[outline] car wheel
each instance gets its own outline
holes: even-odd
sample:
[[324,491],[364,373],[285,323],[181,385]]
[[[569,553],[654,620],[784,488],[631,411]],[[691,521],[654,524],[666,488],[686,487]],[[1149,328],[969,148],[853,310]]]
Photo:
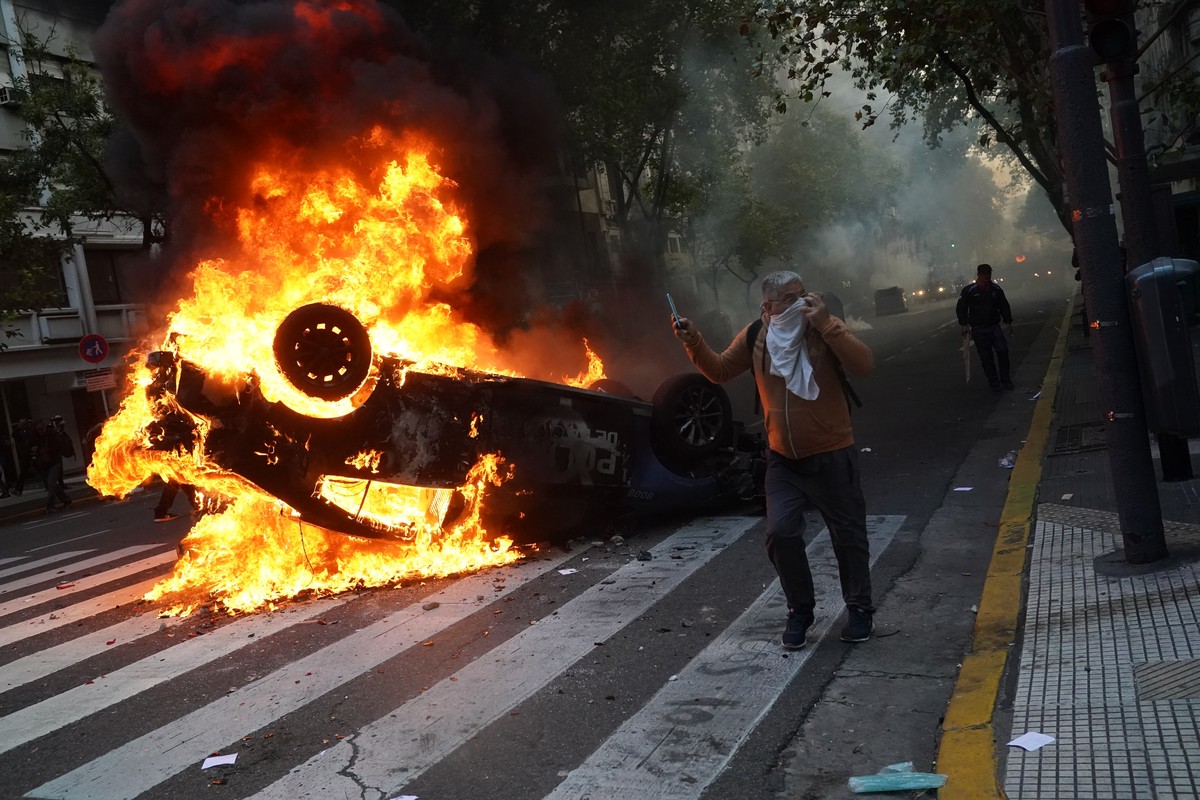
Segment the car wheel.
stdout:
[[653,399],[652,424],[655,442],[664,457],[675,459],[688,459],[706,455],[731,442],[733,428],[731,404],[725,391],[702,376],[693,373],[675,376],[665,381],[656,392]]
[[369,374],[372,362],[372,350],[368,332],[351,312],[333,305],[317,303],[304,306],[291,312],[278,327],[273,344],[273,351],[282,374],[298,389],[312,397],[325,400],[339,400],[354,394]]

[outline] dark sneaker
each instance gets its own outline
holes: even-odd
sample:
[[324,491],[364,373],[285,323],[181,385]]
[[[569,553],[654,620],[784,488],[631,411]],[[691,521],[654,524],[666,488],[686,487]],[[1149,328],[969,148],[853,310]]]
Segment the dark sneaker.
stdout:
[[154,519],[156,523],[168,522],[179,518],[180,515],[172,513],[167,513],[163,514],[155,514]]
[[1006,379],[1001,381],[1003,388],[1009,390],[1014,390],[1014,385],[1012,381]]
[[867,641],[871,638],[874,628],[872,615],[854,608],[850,608],[848,624],[843,628],[840,637],[843,642],[859,643]]
[[807,630],[811,626],[812,621],[798,614],[789,614],[785,630],[782,636],[782,644],[785,649],[797,650],[805,647]]
[[990,384],[991,390],[996,393],[999,393],[1003,391],[1003,386],[999,383]]

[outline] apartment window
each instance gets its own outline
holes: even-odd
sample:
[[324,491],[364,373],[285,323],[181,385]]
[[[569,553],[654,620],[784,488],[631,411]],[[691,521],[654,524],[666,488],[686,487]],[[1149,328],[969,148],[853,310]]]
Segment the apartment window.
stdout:
[[111,305],[126,302],[121,270],[121,257],[124,251],[114,250],[85,248],[84,254],[92,295],[93,302],[98,305]]
[[679,254],[682,252],[681,241],[679,237],[675,236],[669,236],[667,240],[667,251],[671,254]]

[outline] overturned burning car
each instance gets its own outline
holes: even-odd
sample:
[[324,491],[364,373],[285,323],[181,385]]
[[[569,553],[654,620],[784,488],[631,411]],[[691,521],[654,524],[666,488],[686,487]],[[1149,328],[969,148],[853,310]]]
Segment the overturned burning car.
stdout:
[[[288,382],[306,396],[326,401],[350,401],[350,412],[331,418],[316,417],[262,396],[252,372],[233,392],[224,381],[209,381],[202,368],[166,349],[147,356],[153,380],[147,390],[161,407],[175,409],[159,417],[149,439],[160,450],[192,449],[199,440],[212,463],[244,478],[289,507],[303,521],[355,536],[406,541],[423,527],[446,527],[473,513],[491,534],[536,542],[575,533],[631,514],[693,510],[753,496],[764,446],[735,423],[725,390],[692,373],[666,379],[650,402],[635,397],[621,384],[604,378],[589,389],[450,367],[443,371],[419,370],[397,356],[374,353],[368,331],[351,312],[332,304],[312,303],[293,310],[277,328],[273,344],[276,366]],[[503,465],[481,494],[470,490],[473,471],[487,457],[499,458]]]

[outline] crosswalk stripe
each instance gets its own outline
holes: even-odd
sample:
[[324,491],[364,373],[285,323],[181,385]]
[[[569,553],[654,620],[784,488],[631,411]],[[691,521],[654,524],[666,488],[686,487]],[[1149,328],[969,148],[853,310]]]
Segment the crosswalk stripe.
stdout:
[[[0,629],[0,647],[68,625],[75,623],[125,604],[135,602],[145,595],[160,579],[153,578],[125,588],[112,592],[27,620]],[[4,680],[0,677],[0,686],[4,686]]]
[[[152,688],[294,625],[305,619],[310,619],[350,600],[351,594],[337,597],[319,600],[294,609],[243,617],[203,635],[181,641],[159,652],[41,702],[0,717],[0,754]],[[94,654],[93,650],[104,646],[97,633],[52,649],[62,651],[61,660],[75,662]],[[158,620],[138,618],[112,627],[132,632],[148,624],[157,628]]]
[[0,566],[7,564],[14,563],[27,560],[28,556],[23,555],[21,556],[10,557],[4,558],[0,558]]
[[[113,646],[126,644],[167,627],[175,627],[187,620],[183,618],[160,619],[155,613],[145,613],[103,629],[88,633],[71,640],[16,660],[0,667],[0,691],[7,691],[37,680],[99,654]],[[141,585],[143,594],[151,588],[156,581],[148,581]],[[4,718],[0,718],[1,728]]]
[[[698,798],[723,769],[814,651],[809,647],[781,659],[777,636],[787,605],[777,580],[720,636],[685,667],[579,767],[571,772],[545,800],[585,800],[589,798]],[[818,600],[809,641],[823,637],[843,610],[836,560],[827,531],[809,544],[808,553]],[[872,562],[887,548],[905,517],[873,517],[869,523]]]
[[[263,800],[365,796],[364,787],[373,787],[385,797],[387,791],[414,778],[537,691],[601,643],[617,633],[761,519],[757,518],[719,518],[698,520],[653,548],[651,561],[633,561],[616,570],[605,583],[594,585],[547,617],[385,716],[312,758],[252,798]],[[504,675],[504,691],[496,691],[495,678]]]
[[[556,567],[573,555],[565,551],[530,561],[524,561],[467,576],[426,599],[440,603],[436,608],[424,608],[430,603],[413,604],[173,722],[113,750],[103,756],[33,790],[26,797],[59,800],[112,800],[134,798],[240,737],[295,710],[465,618],[485,605],[478,597],[486,593],[491,603]],[[296,675],[304,675],[304,681],[296,681]]]
[[[61,589],[55,588],[20,597],[0,604],[0,619],[17,611],[26,609],[54,600],[62,600],[89,589],[119,580],[131,575],[172,563],[177,559],[176,553],[172,550],[96,574],[72,579],[72,585]],[[17,626],[0,630],[0,645],[20,640],[31,634],[14,635],[21,629]],[[92,606],[103,601],[110,601],[113,606],[129,600],[109,599],[121,595],[122,590],[95,598]],[[56,611],[64,619],[69,611]],[[75,621],[83,617],[73,617],[68,621]],[[133,587],[126,591],[133,592]]]
[[35,548],[31,548],[28,552],[37,552],[41,550],[48,549],[55,547],[61,546],[65,544],[89,538],[111,532],[111,529],[101,529],[87,534],[60,541],[54,542]]
[[[36,561],[29,562],[18,566],[0,570],[0,580],[13,575],[22,573],[59,563],[83,555],[94,552],[96,550],[79,550],[60,553],[45,557]],[[11,590],[12,586],[0,584],[0,592]]]
[[[133,546],[71,564],[68,569],[51,572],[44,572],[15,582],[0,586],[0,593],[5,593],[54,580],[60,580],[65,576],[84,571],[128,556],[163,547],[162,543]],[[87,550],[68,555],[78,555],[95,551]]]

